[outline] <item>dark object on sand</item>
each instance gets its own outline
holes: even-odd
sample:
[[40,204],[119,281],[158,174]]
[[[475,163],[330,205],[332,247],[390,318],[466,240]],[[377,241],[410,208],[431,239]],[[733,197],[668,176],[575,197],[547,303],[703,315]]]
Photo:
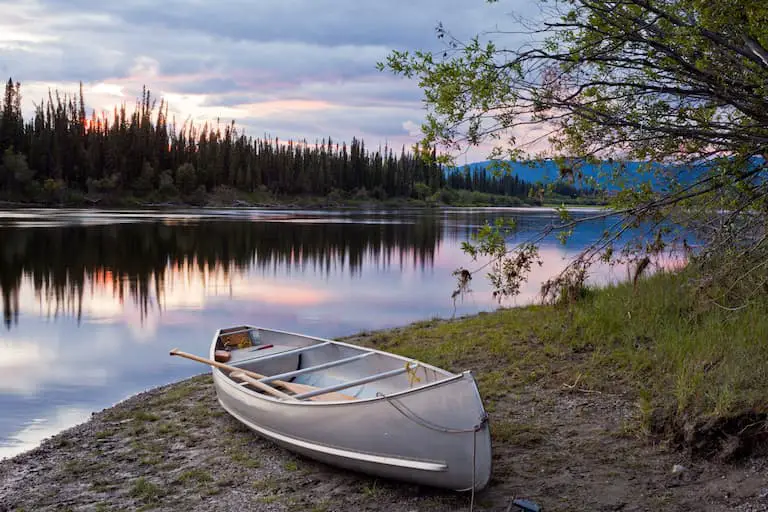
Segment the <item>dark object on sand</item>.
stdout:
[[[540,506],[528,500],[520,499],[516,499],[508,506],[507,512],[513,512],[519,510],[525,512],[541,512],[542,508]],[[515,509],[511,508],[515,505]]]

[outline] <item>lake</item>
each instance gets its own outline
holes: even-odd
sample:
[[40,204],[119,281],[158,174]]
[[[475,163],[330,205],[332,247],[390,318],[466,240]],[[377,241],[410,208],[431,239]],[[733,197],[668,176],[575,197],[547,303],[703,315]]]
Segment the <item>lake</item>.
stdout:
[[[519,231],[512,237],[521,241],[556,219],[555,211],[545,208],[456,209],[375,211],[216,209],[114,211],[34,209],[0,211],[0,292],[3,314],[0,342],[0,459],[35,447],[42,439],[87,419],[93,413],[138,392],[207,371],[207,367],[167,355],[173,346],[205,356],[215,329],[244,323],[333,338],[429,318],[468,314],[498,308],[482,275],[472,281],[473,293],[454,303],[450,297],[456,282],[450,273],[460,266],[475,267],[460,247],[483,222],[499,217],[516,218]],[[566,245],[561,245],[553,235],[544,240],[541,250],[545,265],[535,268],[521,295],[508,305],[524,304],[536,299],[541,281],[560,271],[566,258],[596,238],[609,224],[602,220],[583,225]],[[624,278],[624,271],[601,268],[592,278],[597,281]],[[588,215],[595,212],[583,208],[574,215]]]

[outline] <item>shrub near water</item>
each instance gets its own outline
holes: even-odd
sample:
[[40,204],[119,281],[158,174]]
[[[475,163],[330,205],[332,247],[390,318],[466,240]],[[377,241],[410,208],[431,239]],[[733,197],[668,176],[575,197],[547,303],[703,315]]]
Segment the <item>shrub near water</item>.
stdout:
[[693,417],[724,416],[764,407],[765,393],[768,388],[768,346],[765,342],[768,331],[768,302],[762,301],[734,311],[724,309],[696,294],[686,273],[658,275],[641,281],[636,289],[629,285],[613,286],[590,295],[573,309],[573,318],[562,337],[574,344],[590,343],[594,348],[593,361],[605,377],[622,378],[623,372],[636,383],[639,390],[648,392],[659,406],[672,406],[677,414]]
[[694,289],[695,280],[692,270],[676,274],[661,274],[640,281],[636,288],[626,284],[590,292],[585,299],[562,312],[564,329],[560,335],[542,333],[544,338],[568,343],[574,351],[586,350],[592,353],[585,378],[593,387],[606,389],[621,381],[636,391],[644,428],[651,432],[665,433],[697,454],[732,458],[752,452],[755,448],[765,446],[766,402],[768,387],[768,343],[768,301],[761,299],[734,309],[727,309],[716,304]]

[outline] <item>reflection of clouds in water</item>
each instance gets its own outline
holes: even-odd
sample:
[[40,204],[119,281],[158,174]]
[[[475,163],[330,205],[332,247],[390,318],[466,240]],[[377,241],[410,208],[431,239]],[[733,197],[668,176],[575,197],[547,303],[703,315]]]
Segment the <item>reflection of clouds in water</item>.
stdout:
[[[101,324],[119,324],[128,326],[135,340],[139,342],[150,341],[155,334],[160,323],[160,316],[183,310],[202,311],[210,302],[236,300],[286,306],[307,306],[329,301],[333,295],[329,288],[302,281],[291,282],[287,279],[254,276],[245,271],[233,273],[224,271],[221,267],[201,271],[196,265],[169,265],[160,284],[154,275],[149,280],[150,290],[157,290],[160,295],[153,294],[149,299],[150,309],[155,309],[154,314],[146,314],[135,304],[121,296],[114,282],[109,279],[86,279],[85,289],[89,291],[83,294],[78,303],[79,314],[82,322],[92,325]],[[78,311],[70,302],[65,305],[44,293],[35,294],[31,276],[25,276],[22,280],[19,297],[19,312],[27,315],[52,317],[65,316],[77,316]]]
[[104,359],[111,357],[120,350],[120,342],[110,336],[98,337],[98,343],[93,343],[93,335],[80,339],[67,339],[63,344],[56,334],[35,339],[6,337],[0,345],[0,393],[8,393],[32,396],[50,386],[102,387],[107,381],[108,372],[105,368]]
[[92,413],[88,408],[68,407],[59,407],[52,410],[52,414],[45,418],[35,418],[20,430],[11,435],[6,439],[0,439],[0,459],[11,457],[35,447],[43,440],[56,434],[61,431],[74,426],[88,419]]
[[231,298],[235,300],[251,301],[266,304],[302,307],[319,304],[330,301],[334,295],[329,289],[319,289],[312,286],[295,284],[276,279],[274,280],[265,280],[255,283],[251,282],[239,281],[232,284],[231,293],[225,299]]

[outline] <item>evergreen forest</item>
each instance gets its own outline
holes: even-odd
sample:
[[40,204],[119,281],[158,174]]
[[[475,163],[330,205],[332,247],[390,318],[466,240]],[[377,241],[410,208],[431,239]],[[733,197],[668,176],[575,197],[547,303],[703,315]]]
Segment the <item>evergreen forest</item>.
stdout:
[[[146,86],[132,110],[124,103],[109,112],[87,112],[82,83],[74,95],[49,90],[48,97],[36,102],[33,115],[27,120],[22,113],[22,84],[8,79],[0,105],[0,200],[49,204],[147,204],[161,202],[180,202],[192,205],[278,202],[299,198],[326,198],[330,203],[381,201],[396,199],[417,200],[435,204],[485,203],[496,204],[540,204],[544,199],[544,188],[511,175],[496,175],[481,169],[455,168],[448,170],[436,162],[436,149],[417,145],[411,148],[367,147],[361,139],[353,138],[349,144],[327,138],[314,142],[248,137],[233,124],[209,123],[199,126],[186,121],[180,125],[170,118],[167,101],[154,99]],[[548,189],[549,198],[587,201],[594,194],[562,183]]]

